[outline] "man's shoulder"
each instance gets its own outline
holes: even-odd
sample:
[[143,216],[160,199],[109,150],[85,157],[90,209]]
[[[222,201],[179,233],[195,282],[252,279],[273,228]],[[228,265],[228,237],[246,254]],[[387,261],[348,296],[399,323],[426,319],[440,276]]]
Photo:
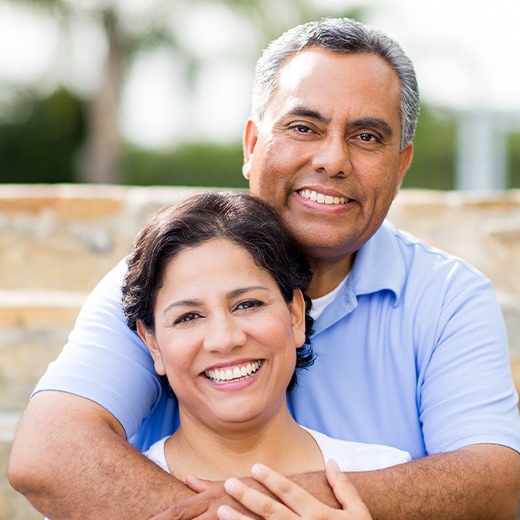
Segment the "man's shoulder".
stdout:
[[448,251],[436,247],[405,230],[398,228],[389,221],[385,221],[379,231],[385,236],[385,240],[392,242],[396,248],[396,252],[405,264],[408,273],[410,269],[418,268],[421,270],[434,268],[438,271],[452,270],[453,269],[465,271],[470,275],[485,279],[485,275],[478,269],[466,260]]

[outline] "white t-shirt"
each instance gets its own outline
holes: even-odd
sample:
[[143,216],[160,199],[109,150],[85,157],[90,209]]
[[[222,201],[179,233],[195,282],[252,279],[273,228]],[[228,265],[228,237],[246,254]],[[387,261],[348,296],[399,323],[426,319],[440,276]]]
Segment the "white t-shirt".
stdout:
[[337,287],[330,292],[321,297],[316,298],[312,300],[311,316],[316,321],[325,308],[335,299],[337,294],[341,291],[343,287],[346,283],[348,277],[348,273],[347,276],[341,281]]
[[[361,443],[335,439],[316,431],[303,427],[307,431],[313,436],[321,451],[325,462],[332,458],[337,462],[342,471],[366,471],[380,469],[410,461],[411,457],[409,453],[392,447],[375,444]],[[164,445],[169,436],[167,436],[153,444],[144,454],[168,473],[169,471],[164,452]]]

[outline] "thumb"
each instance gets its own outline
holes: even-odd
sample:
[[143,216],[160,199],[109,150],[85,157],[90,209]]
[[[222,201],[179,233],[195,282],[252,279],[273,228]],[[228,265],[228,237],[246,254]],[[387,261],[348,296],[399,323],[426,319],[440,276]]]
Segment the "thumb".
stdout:
[[192,490],[198,493],[204,492],[214,486],[216,483],[212,481],[202,479],[192,474],[188,474],[186,477],[186,485]]
[[[346,474],[342,473],[335,460],[331,459],[326,463],[326,476],[336,498],[344,510],[355,511],[369,515],[368,511],[357,490]],[[370,518],[370,516],[363,516],[363,518]]]

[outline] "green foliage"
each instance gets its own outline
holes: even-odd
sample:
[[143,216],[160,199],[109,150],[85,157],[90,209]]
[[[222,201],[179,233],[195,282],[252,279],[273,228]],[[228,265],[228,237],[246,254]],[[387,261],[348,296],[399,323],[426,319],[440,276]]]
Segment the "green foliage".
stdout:
[[520,187],[520,133],[515,133],[510,136],[508,144],[508,169],[509,175],[508,177],[509,187],[519,189]]
[[72,182],[74,178],[75,161],[84,133],[84,116],[82,103],[65,89],[59,89],[47,98],[40,100],[32,98],[24,103],[22,111],[25,115],[21,120],[0,124],[0,183],[45,183]]
[[456,121],[454,115],[433,107],[428,107],[423,104],[414,142],[414,156],[411,167],[404,179],[402,186],[406,188],[421,188],[441,190],[453,190],[455,185],[456,133]]
[[191,143],[182,145],[171,151],[160,153],[132,148],[126,150],[123,159],[123,175],[125,184],[140,185],[161,185],[244,188],[248,186],[247,182],[242,175],[243,156],[241,143],[226,145],[220,145],[212,143]]
[[[65,89],[59,89],[47,98],[40,100],[28,97],[10,108],[10,120],[5,122],[0,121],[0,183],[51,183],[74,182],[77,159],[85,136],[84,123],[85,104]],[[241,174],[243,158],[241,144],[221,145],[214,143],[188,143],[165,152],[140,149],[127,145],[123,154],[123,183],[131,185],[160,185],[247,188],[247,182]],[[454,189],[456,146],[456,119],[454,114],[433,107],[423,106],[415,140],[415,151],[412,165],[403,182],[403,187],[446,190]],[[520,132],[510,135],[508,142],[508,161],[509,188],[520,188]]]

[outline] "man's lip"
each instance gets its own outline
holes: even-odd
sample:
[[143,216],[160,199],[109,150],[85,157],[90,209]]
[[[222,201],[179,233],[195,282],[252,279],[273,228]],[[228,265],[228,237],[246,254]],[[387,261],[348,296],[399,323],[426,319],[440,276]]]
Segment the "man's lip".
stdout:
[[333,206],[334,205],[341,205],[349,203],[354,200],[335,190],[309,186],[311,187],[303,187],[296,190],[299,196],[307,200]]

